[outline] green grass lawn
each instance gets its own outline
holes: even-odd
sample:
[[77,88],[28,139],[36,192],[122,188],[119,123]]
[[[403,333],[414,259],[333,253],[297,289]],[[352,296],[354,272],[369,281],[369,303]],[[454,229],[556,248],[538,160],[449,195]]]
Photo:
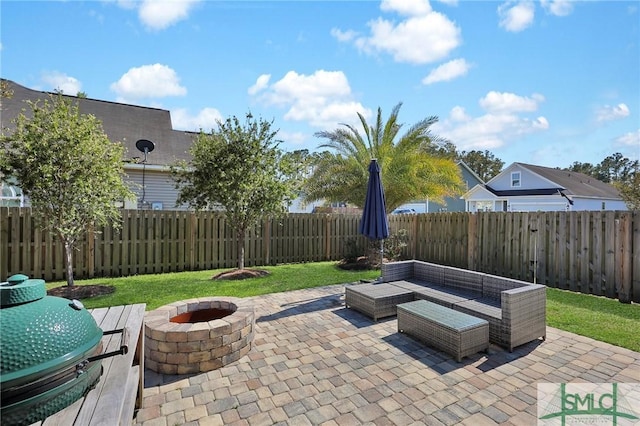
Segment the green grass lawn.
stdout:
[[[259,267],[270,272],[269,276],[238,281],[214,281],[210,278],[223,270],[172,273],[112,278],[99,278],[87,280],[77,280],[76,285],[102,284],[115,287],[115,292],[108,295],[83,300],[83,304],[88,308],[93,308],[136,303],[146,303],[147,311],[175,301],[206,296],[224,296],[243,297],[358,281],[362,279],[374,279],[380,276],[380,271],[346,271],[338,268],[335,262],[319,262],[314,263],[282,265],[271,267]],[[547,293],[547,325],[640,352],[640,307],[636,304],[623,304],[615,300],[548,288]],[[47,283],[47,288],[65,285],[65,282]]]
[[[268,266],[259,268],[270,272],[269,276],[240,280],[212,280],[211,277],[224,270],[195,271],[110,278],[100,278],[74,281],[76,285],[107,285],[115,287],[115,292],[111,294],[83,300],[83,304],[88,308],[94,308],[127,304],[146,303],[146,310],[152,310],[163,305],[180,300],[210,296],[246,297],[357,281],[361,279],[377,279],[380,275],[380,271],[350,271],[339,269],[334,261],[313,263],[280,265],[273,267]],[[47,284],[47,289],[66,285],[66,281]]]
[[547,324],[553,327],[633,350],[640,353],[640,306],[636,304],[625,304],[613,299],[548,288],[547,293]]

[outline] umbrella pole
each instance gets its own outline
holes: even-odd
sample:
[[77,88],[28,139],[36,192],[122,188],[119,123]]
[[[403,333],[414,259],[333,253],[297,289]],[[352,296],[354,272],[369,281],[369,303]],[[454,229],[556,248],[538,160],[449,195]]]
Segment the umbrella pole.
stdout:
[[380,252],[381,258],[380,267],[382,271],[382,267],[384,255],[384,241],[382,238],[380,241]]

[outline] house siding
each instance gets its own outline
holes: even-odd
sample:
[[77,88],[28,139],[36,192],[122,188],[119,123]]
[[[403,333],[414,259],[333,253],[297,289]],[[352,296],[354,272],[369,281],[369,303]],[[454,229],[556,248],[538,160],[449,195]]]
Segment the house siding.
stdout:
[[189,210],[187,205],[176,206],[176,201],[178,197],[178,190],[175,189],[175,183],[172,179],[170,173],[156,170],[144,170],[144,201],[143,198],[143,170],[127,170],[127,176],[126,181],[136,196],[139,208],[153,208],[156,202],[155,209],[161,205],[161,210]]
[[556,200],[545,199],[541,200],[521,199],[516,200],[511,200],[508,205],[508,210],[514,212],[550,211],[568,211],[568,203]]
[[[546,179],[539,176],[523,168],[516,165],[505,170],[504,174],[497,179],[490,181],[491,188],[497,191],[520,190],[532,190],[544,188],[555,188],[559,186]],[[514,172],[520,172],[520,187],[511,187],[511,174]]]
[[[628,210],[625,202],[620,200],[587,199],[575,197],[573,198],[574,204],[571,208],[571,210],[576,211],[584,211],[607,210]],[[602,207],[602,203],[604,203],[604,210]]]

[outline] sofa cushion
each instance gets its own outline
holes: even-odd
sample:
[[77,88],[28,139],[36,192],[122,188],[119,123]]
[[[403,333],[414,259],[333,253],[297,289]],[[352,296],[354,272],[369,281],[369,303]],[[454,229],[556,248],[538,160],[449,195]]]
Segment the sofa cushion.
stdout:
[[472,299],[478,296],[476,293],[471,292],[458,289],[435,285],[421,281],[415,280],[404,280],[389,283],[405,289],[412,291],[416,300],[427,300],[451,308],[456,303]]
[[486,319],[493,319],[502,320],[502,310],[500,306],[500,302],[492,298],[480,298],[478,299],[463,301],[454,304],[453,309]]

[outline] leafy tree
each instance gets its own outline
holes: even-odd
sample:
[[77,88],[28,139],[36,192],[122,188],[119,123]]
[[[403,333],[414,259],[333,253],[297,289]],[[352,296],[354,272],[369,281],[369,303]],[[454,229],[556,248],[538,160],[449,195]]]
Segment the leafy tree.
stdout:
[[73,251],[77,242],[90,226],[101,226],[114,221],[117,228],[121,215],[117,204],[134,195],[123,181],[124,172],[123,165],[124,147],[119,143],[111,142],[103,131],[101,122],[94,116],[80,114],[78,108],[60,94],[50,96],[42,102],[28,102],[32,112],[28,117],[24,110],[14,121],[16,130],[11,134],[2,136],[2,148],[0,152],[0,172],[5,176],[13,177],[30,200],[35,217],[42,227],[52,232],[63,242],[66,256],[67,285],[73,285]]
[[459,154],[459,158],[485,182],[488,181],[500,173],[504,165],[503,161],[493,155],[490,151],[486,150],[484,152],[476,150],[473,150],[468,152],[463,151]]
[[430,126],[437,122],[437,117],[428,117],[411,126],[404,134],[399,135],[403,125],[398,122],[398,115],[402,104],[398,103],[385,123],[379,107],[375,123],[370,126],[362,115],[358,113],[363,135],[356,127],[346,124],[332,131],[317,132],[315,136],[329,140],[319,147],[333,150],[323,152],[316,161],[313,173],[308,179],[305,186],[305,201],[313,201],[322,199],[332,202],[347,202],[360,207],[364,206],[368,177],[368,166],[371,159],[376,158],[380,165],[383,184],[385,188],[386,206],[388,212],[411,200],[430,198],[436,201],[443,201],[444,196],[451,196],[462,193],[463,185],[461,174],[454,160],[445,156],[433,154],[437,147],[446,141],[431,133]]
[[427,145],[426,151],[433,156],[449,158],[455,160],[458,155],[456,147],[454,143],[450,141],[444,140],[439,140],[438,143],[435,143]]
[[13,94],[13,92],[9,86],[9,84],[7,80],[0,80],[0,99],[4,98],[8,98],[8,99],[12,98]]
[[274,141],[277,131],[271,131],[272,122],[254,119],[249,113],[243,125],[235,116],[218,123],[218,129],[208,133],[200,132],[190,150],[192,160],[188,163],[183,161],[172,167],[173,176],[179,191],[178,204],[185,203],[197,209],[216,208],[224,210],[228,223],[235,230],[237,241],[238,269],[244,269],[244,245],[245,237],[249,229],[258,224],[261,218],[267,215],[284,213],[288,202],[294,198],[296,186],[295,171],[290,156],[286,156],[278,149],[279,141]]
[[590,163],[584,163],[576,161],[570,166],[565,170],[581,173],[597,178],[597,167]]
[[640,210],[640,168],[636,168],[636,170],[631,174],[630,178],[624,181],[614,183],[620,192],[621,196],[627,205],[630,210]]
[[614,186],[620,191],[620,195],[627,205],[629,209],[634,210],[640,209],[640,162],[637,160],[633,161],[625,157],[620,153],[614,153],[595,166],[589,163],[574,162],[567,170],[583,173]]
[[620,153],[616,153],[605,158],[596,168],[597,178],[602,181],[607,183],[618,182],[623,182],[628,180],[635,169],[637,169],[638,161],[632,161],[624,156]]
[[301,187],[303,182],[311,173],[314,161],[317,155],[316,153],[311,153],[306,149],[298,150],[283,153],[283,158],[292,166],[291,175],[293,181]]

